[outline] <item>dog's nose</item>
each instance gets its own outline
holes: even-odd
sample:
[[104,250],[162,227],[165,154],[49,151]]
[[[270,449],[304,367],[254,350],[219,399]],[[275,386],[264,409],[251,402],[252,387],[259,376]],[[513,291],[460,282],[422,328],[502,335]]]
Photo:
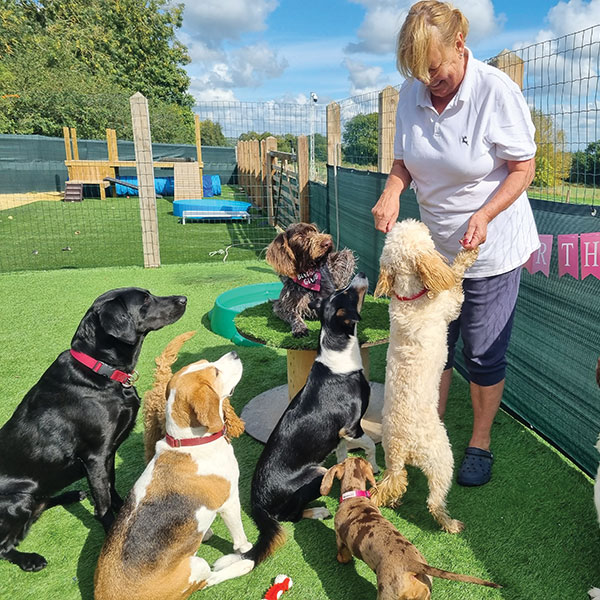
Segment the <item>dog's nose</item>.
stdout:
[[321,243],[321,247],[325,249],[328,248],[332,247],[333,244],[331,239],[324,239]]
[[179,304],[186,305],[187,301],[187,297],[183,296],[177,296],[175,301]]
[[230,355],[233,359],[238,359],[239,357],[236,351],[232,351],[231,350]]

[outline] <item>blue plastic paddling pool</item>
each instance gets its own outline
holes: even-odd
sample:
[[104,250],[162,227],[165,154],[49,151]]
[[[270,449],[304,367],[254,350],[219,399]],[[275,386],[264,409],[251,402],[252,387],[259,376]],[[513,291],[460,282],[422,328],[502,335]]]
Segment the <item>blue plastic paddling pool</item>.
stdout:
[[173,215],[179,217],[183,217],[183,211],[196,211],[206,213],[202,216],[192,217],[195,218],[212,219],[210,218],[245,219],[248,215],[248,210],[251,205],[251,203],[241,201],[211,198],[213,199],[189,199],[175,200],[173,203]]

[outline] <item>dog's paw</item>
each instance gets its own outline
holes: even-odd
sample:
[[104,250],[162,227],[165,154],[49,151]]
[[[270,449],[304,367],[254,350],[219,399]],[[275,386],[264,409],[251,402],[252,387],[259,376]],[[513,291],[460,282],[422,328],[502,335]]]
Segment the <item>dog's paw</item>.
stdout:
[[328,518],[332,516],[330,512],[327,508],[323,507],[317,507],[313,508],[305,509],[302,514],[303,518],[307,518],[311,519],[322,520]]
[[587,592],[591,600],[600,600],[600,588],[592,588]]
[[252,548],[252,544],[248,541],[246,541],[246,542],[238,546],[234,545],[234,551],[239,554],[242,554],[247,552]]
[[300,329],[292,330],[292,333],[293,337],[298,338],[308,336],[309,332],[307,327],[305,327]]
[[36,572],[44,569],[47,565],[46,559],[42,556],[36,553],[29,553],[19,552],[15,559],[8,559],[13,563],[18,565],[23,571],[30,572]]
[[233,564],[241,559],[241,554],[230,554],[221,557],[214,563],[212,569],[214,572],[219,571]]
[[465,524],[460,521],[455,519],[451,519],[442,525],[442,529],[448,533],[455,534],[459,533],[464,530]]

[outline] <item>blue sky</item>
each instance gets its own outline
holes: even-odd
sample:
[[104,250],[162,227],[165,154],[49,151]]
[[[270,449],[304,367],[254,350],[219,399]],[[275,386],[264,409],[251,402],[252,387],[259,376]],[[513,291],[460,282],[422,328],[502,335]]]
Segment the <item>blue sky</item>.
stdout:
[[[401,79],[395,68],[394,46],[395,36],[411,2],[404,0],[185,0],[184,23],[177,36],[189,47],[192,63],[186,67],[192,79],[191,91],[199,101],[226,100],[306,103],[311,91],[318,94],[319,104],[350,97],[400,83]],[[511,49],[568,34],[600,23],[600,0],[572,0],[559,2],[536,0],[455,0],[454,4],[462,10],[470,20],[471,28],[467,43],[478,59],[490,58],[505,48]]]

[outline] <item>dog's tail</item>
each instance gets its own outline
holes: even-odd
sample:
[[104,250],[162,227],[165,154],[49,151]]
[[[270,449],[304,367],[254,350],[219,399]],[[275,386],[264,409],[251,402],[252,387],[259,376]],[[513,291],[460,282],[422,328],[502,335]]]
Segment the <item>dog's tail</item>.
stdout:
[[248,551],[242,555],[242,559],[252,560],[255,567],[263,561],[285,543],[286,536],[284,531],[279,522],[273,517],[260,505],[254,505],[251,512],[254,521],[259,531],[259,536],[253,547]]
[[422,563],[415,570],[423,574],[444,579],[464,582],[482,585],[494,588],[502,588],[499,584],[476,577],[452,572],[433,567],[427,564]]
[[154,381],[152,389],[144,394],[143,406],[144,428],[144,441],[146,462],[150,461],[154,455],[156,442],[165,435],[166,390],[172,375],[171,367],[175,362],[184,343],[195,335],[196,331],[189,331],[178,336],[169,342],[159,357],[155,358],[156,367],[154,371]]

